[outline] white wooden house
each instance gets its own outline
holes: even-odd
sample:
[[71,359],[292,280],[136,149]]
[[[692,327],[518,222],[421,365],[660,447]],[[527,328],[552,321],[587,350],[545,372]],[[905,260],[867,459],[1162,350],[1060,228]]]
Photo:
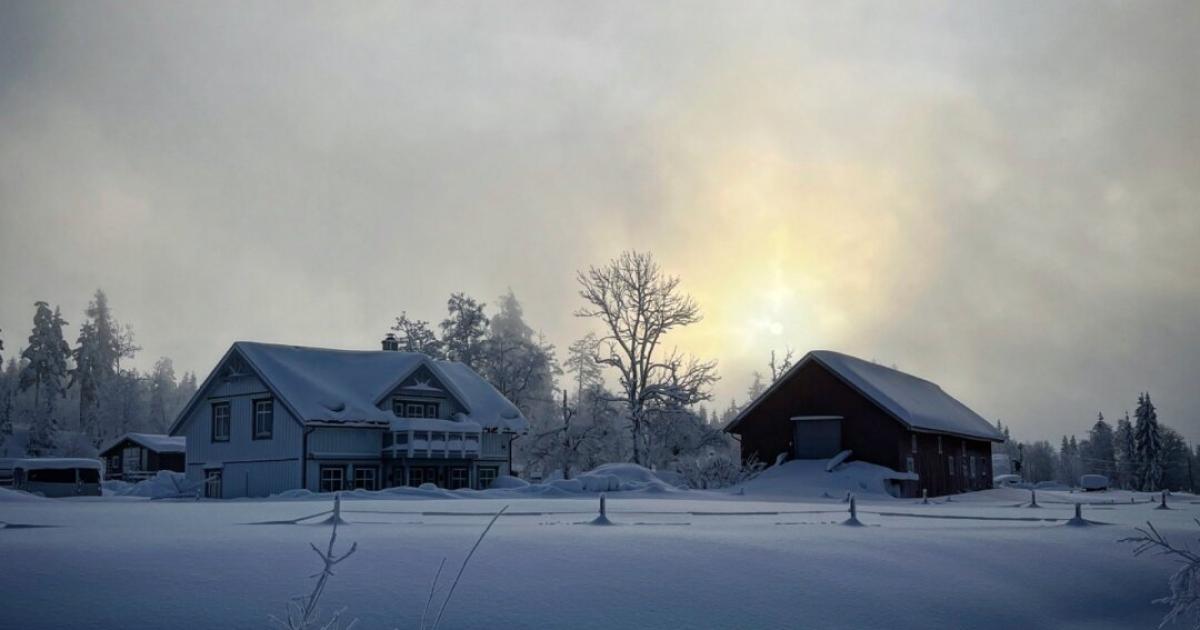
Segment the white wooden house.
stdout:
[[398,352],[390,335],[381,351],[350,351],[248,342],[234,342],[172,425],[170,435],[187,437],[186,468],[189,480],[206,480],[205,496],[220,498],[264,496],[298,488],[321,492],[349,489],[370,489],[430,483],[446,488],[486,488],[497,476],[511,473],[511,440],[526,429],[527,422],[519,410],[472,369],[460,363],[432,359],[420,353]]

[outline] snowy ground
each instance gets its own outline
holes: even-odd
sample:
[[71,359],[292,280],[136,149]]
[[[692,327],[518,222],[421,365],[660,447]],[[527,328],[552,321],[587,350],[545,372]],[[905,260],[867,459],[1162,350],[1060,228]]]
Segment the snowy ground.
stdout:
[[[510,491],[459,495],[491,498],[423,498],[421,494],[346,499],[339,541],[358,543],[359,551],[340,566],[323,599],[326,611],[345,606],[359,629],[416,628],[430,581],[443,555],[455,570],[493,511],[509,506],[471,562],[444,620],[443,628],[759,628],[1155,628],[1165,610],[1150,601],[1166,593],[1166,579],[1177,565],[1160,557],[1132,557],[1130,546],[1115,542],[1149,519],[1174,540],[1195,542],[1200,505],[1194,497],[1174,497],[1173,510],[1162,511],[1127,493],[1038,492],[1041,508],[1024,507],[1027,491],[995,490],[928,505],[876,495],[859,501],[860,517],[869,527],[845,527],[846,505],[837,498],[796,498],[779,479],[769,478],[738,495],[726,492],[618,492],[607,495],[612,528],[584,525],[596,515],[597,494],[586,493],[567,498],[538,498]],[[287,500],[161,501],[124,497],[60,500],[26,498],[0,490],[0,563],[0,628],[127,627],[266,628],[270,614],[282,615],[289,596],[306,592],[319,561],[307,546],[328,539],[329,525],[253,523],[289,520],[329,509],[329,497]],[[1085,517],[1108,524],[1079,528],[1062,525],[1078,499],[1099,503],[1085,507]]]

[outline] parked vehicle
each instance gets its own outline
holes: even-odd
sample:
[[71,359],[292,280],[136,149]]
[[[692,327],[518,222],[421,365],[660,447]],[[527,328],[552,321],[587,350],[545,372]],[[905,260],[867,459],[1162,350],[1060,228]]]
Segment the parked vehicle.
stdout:
[[28,458],[24,459],[0,459],[0,485],[47,497],[101,496],[102,463],[98,460],[81,458]]
[[1098,491],[1107,490],[1110,484],[1108,477],[1104,475],[1096,474],[1086,474],[1081,476],[1080,481],[1081,488],[1086,491]]

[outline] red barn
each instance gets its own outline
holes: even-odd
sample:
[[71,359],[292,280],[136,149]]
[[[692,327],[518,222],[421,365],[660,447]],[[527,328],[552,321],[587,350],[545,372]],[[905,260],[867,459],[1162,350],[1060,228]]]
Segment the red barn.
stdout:
[[918,475],[918,481],[898,481],[894,490],[899,496],[916,497],[925,489],[932,496],[992,488],[991,444],[1005,440],[994,426],[932,382],[858,358],[831,351],[811,351],[736,416],[724,430],[739,436],[743,461],[753,457],[771,464],[781,455],[789,459],[827,459],[846,449],[852,451],[851,458]]

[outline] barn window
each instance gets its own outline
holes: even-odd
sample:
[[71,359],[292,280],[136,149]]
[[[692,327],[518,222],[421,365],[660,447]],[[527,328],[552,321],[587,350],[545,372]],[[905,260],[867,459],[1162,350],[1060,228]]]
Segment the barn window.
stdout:
[[917,435],[913,434],[911,437],[911,452],[916,453],[918,449],[918,442]]
[[273,402],[271,399],[253,400],[253,439],[271,439],[273,431]]
[[948,472],[951,477],[955,476],[955,463],[954,456],[950,455],[952,456],[948,456]]
[[907,473],[915,473],[915,461],[912,456],[908,456],[906,461]]
[[942,436],[939,435],[937,438],[937,448],[938,454],[942,454],[943,450],[943,440]]
[[230,402],[218,402],[212,404],[211,411],[212,418],[211,439],[214,442],[228,442],[230,438]]
[[973,477],[977,476],[977,472],[976,457],[972,456],[969,458],[970,466],[970,476]]
[[320,479],[319,492],[336,492],[344,489],[345,481],[345,469],[341,466],[322,466],[320,469]]
[[356,466],[354,469],[354,489],[373,490],[377,490],[376,483],[376,469],[373,467],[366,467]]

